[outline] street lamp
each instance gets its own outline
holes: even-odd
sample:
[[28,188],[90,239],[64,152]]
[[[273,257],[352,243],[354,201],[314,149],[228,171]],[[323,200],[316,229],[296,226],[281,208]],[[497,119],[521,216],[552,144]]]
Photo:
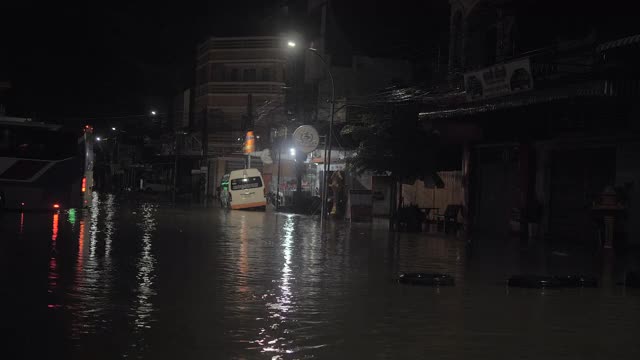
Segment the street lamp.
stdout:
[[96,137],[96,141],[101,141],[101,137],[97,136],[99,137]]
[[158,113],[154,110],[153,110],[150,112],[152,116],[158,115],[156,114]]
[[[326,211],[325,208],[327,200],[327,192],[328,172],[330,168],[331,160],[331,155],[332,139],[335,108],[335,86],[330,67],[326,61],[315,48],[310,47],[306,49],[316,55],[321,60],[330,79],[331,85],[331,113],[330,118],[328,139],[325,143],[324,156],[325,160],[324,164],[323,181],[323,186],[321,210],[320,225],[322,230]],[[296,43],[291,40],[286,44],[291,48],[296,48]]]
[[114,127],[110,128],[114,131],[116,131],[116,127]]

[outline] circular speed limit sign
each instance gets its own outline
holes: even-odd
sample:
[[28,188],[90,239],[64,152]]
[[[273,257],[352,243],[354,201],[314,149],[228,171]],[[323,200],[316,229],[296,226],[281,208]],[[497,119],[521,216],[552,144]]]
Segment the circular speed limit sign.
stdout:
[[305,153],[309,153],[313,151],[318,147],[319,143],[319,136],[317,130],[313,127],[309,125],[302,125],[295,130],[293,134],[293,139],[297,149]]

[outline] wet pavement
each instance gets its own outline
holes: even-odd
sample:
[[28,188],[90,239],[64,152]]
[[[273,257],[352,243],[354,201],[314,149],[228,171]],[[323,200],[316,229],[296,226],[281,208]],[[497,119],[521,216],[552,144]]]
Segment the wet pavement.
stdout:
[[[267,212],[226,211],[218,208],[179,209],[148,203],[132,203],[104,193],[94,199],[91,209],[48,213],[5,213],[0,219],[0,262],[3,266],[1,288],[4,333],[9,335],[3,358],[57,358],[102,359],[135,358],[160,359],[410,359],[600,359],[609,358],[636,359],[640,357],[640,291],[614,285],[630,264],[630,259],[584,254],[545,254],[521,251],[515,241],[484,238],[469,242],[442,235],[414,234],[389,234],[383,225],[330,223],[325,239],[320,236],[316,218]],[[550,274],[587,273],[600,277],[604,285],[594,289],[507,289],[503,284],[508,275],[533,272]],[[455,276],[457,286],[437,288],[401,285],[392,280],[403,271],[445,272]]]

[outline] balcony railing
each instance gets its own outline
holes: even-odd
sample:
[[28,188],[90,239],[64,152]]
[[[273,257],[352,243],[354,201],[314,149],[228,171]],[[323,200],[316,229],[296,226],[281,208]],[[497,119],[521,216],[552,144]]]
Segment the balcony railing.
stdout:
[[198,51],[201,53],[210,49],[235,49],[268,48],[283,48],[283,42],[281,38],[273,37],[251,37],[243,38],[237,37],[235,38],[211,38],[198,47]]
[[286,62],[286,53],[279,49],[242,49],[244,50],[228,51],[221,51],[217,50],[214,52],[210,52],[201,54],[198,59],[198,67],[203,66],[209,62],[242,62],[249,63],[253,62],[266,63],[282,63]]
[[284,94],[284,88],[285,84],[280,82],[209,82],[199,86],[197,96],[202,96],[208,94],[250,94],[248,93],[257,94]]

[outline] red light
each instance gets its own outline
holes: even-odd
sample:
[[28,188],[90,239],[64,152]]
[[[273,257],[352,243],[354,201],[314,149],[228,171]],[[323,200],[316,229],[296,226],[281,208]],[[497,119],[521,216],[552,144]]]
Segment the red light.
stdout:
[[60,205],[58,204],[54,204],[53,207],[55,209],[59,209],[60,207]]
[[81,189],[83,193],[86,192],[86,177],[83,177],[82,182],[82,187]]

